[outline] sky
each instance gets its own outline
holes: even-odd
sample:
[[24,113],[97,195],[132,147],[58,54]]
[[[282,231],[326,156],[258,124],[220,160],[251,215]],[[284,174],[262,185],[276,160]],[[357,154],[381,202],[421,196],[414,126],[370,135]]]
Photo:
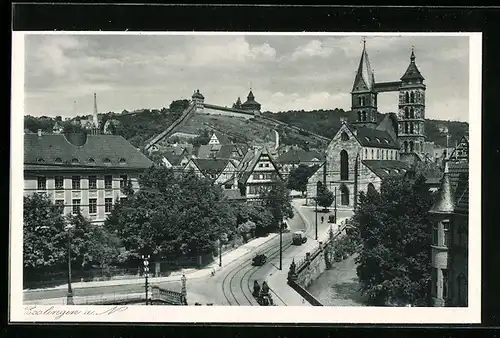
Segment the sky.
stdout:
[[[230,107],[240,96],[243,103],[251,88],[263,111],[311,110],[340,108],[350,110],[350,94],[363,47],[362,36],[290,35],[93,35],[68,34],[54,35],[27,34],[25,38],[25,114],[36,116],[71,116],[87,114],[93,112],[93,92],[97,93],[98,112],[143,109],[161,109],[177,99],[189,99],[195,90],[199,89],[207,103]],[[468,121],[469,99],[469,38],[465,36],[365,36],[367,50],[376,82],[397,81],[404,73],[409,64],[412,45],[415,51],[416,63],[425,79],[426,89],[426,117],[432,119]],[[397,111],[397,93],[380,93],[378,99],[378,110],[383,113]]]

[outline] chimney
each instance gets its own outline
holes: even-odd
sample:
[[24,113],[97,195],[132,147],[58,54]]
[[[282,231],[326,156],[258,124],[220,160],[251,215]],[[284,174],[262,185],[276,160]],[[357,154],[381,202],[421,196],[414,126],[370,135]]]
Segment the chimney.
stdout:
[[41,137],[42,135],[42,129],[38,129],[37,131],[38,137]]

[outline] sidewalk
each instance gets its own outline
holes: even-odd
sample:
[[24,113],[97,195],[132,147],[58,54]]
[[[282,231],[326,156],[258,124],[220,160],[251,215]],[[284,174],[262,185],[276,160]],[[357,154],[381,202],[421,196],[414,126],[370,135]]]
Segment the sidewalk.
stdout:
[[[260,237],[250,241],[233,250],[222,253],[222,259],[225,265],[226,265],[246,255],[256,248],[266,243],[279,235],[274,233],[268,235],[265,237]],[[144,284],[144,276],[132,279],[112,280],[107,281],[85,282],[80,282],[72,283],[73,289],[86,288],[127,285],[140,284]],[[209,276],[212,270],[216,271],[220,269],[217,258],[213,263],[201,269],[193,269],[189,272],[184,272],[187,280],[200,278]],[[152,284],[165,282],[180,281],[183,273],[181,273],[174,276],[162,277],[153,277],[149,278],[149,283]],[[68,288],[66,283],[55,287],[39,289],[31,289],[23,290],[23,293],[51,290],[60,290]]]
[[[268,284],[277,297],[274,297],[276,305],[297,306],[313,306],[287,284],[288,270],[292,259],[298,260],[304,258],[307,252],[311,252],[318,246],[318,242],[314,240],[309,240],[299,247],[294,248],[290,254],[284,261],[283,268],[281,271],[277,270],[267,278]],[[297,202],[293,203],[296,211],[301,218],[306,224],[307,232],[314,231],[314,226],[310,220],[301,209],[300,200],[297,200]],[[318,233],[318,241],[325,242],[329,236],[329,226],[333,227],[334,232],[338,232],[338,226],[345,218],[339,218],[337,224],[332,224]]]

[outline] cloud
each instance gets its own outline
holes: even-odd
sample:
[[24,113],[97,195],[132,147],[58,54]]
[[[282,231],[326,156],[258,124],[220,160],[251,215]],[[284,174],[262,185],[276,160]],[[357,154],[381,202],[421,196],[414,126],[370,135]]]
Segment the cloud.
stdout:
[[[80,103],[77,113],[92,111],[92,94],[98,92],[100,111],[112,111],[131,110],[141,108],[161,108],[180,98],[190,98],[194,89],[200,89],[209,103],[231,106],[238,96],[245,99],[251,83],[256,98],[265,110],[275,111],[350,108],[350,92],[363,46],[361,36],[340,36],[212,35],[26,35],[25,85],[27,113],[50,115],[58,114],[71,115],[74,100]],[[460,120],[468,120],[468,91],[469,47],[467,37],[397,37],[367,36],[366,46],[377,82],[397,81],[408,67],[411,47],[415,46],[416,60],[427,84],[427,117],[448,119],[448,115]],[[384,93],[379,96],[379,111],[397,111],[397,93]]]
[[298,47],[291,56],[291,60],[297,60],[302,58],[319,57],[327,57],[332,53],[332,49],[324,46],[322,42],[318,40],[312,40],[306,44]]

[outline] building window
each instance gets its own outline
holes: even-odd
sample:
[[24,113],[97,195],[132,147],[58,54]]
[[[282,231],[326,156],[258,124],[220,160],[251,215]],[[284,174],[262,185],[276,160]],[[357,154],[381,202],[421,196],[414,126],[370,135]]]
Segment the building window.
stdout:
[[81,200],[79,199],[73,199],[72,202],[72,213],[74,214],[78,214],[80,211]]
[[368,151],[369,150],[365,149],[365,159],[367,159],[368,155]]
[[404,125],[404,133],[407,134],[408,134],[408,122],[405,122]]
[[342,141],[346,141],[349,140],[349,137],[346,132],[342,132],[341,135],[341,139]]
[[443,230],[443,243],[442,243],[444,247],[448,247],[450,244],[450,234],[449,221],[444,221],[442,222]]
[[410,134],[413,134],[414,132],[414,124],[412,123],[410,123]]
[[366,111],[362,111],[363,121],[366,121],[367,119],[367,115]]
[[92,214],[96,214],[97,212],[97,199],[93,198],[91,199],[89,199],[89,213]]
[[92,158],[88,158],[87,162],[90,164],[95,164],[95,159]]
[[72,189],[75,190],[80,190],[80,176],[72,176]]
[[120,164],[126,164],[126,162],[125,158],[120,158],[119,161]]
[[434,245],[438,245],[438,225],[436,224],[433,225],[432,238],[432,244]]
[[64,189],[64,177],[62,176],[55,176],[55,189]]
[[405,113],[404,115],[405,119],[409,119],[409,108],[407,107],[405,107]]
[[381,152],[382,160],[384,160],[384,151],[382,150]]
[[434,297],[438,296],[437,295],[437,268],[432,268],[431,271],[431,295]]
[[367,192],[370,193],[375,193],[376,191],[376,190],[373,184],[371,183],[369,183],[367,188]]
[[37,178],[37,189],[40,190],[46,190],[46,177],[41,177],[41,176]]
[[259,163],[258,167],[261,167],[259,168],[263,167],[263,163]]
[[377,149],[376,154],[376,159],[379,159],[380,154],[379,149]]
[[448,283],[449,280],[448,271],[447,269],[442,269],[442,298],[446,300],[448,297],[449,286]]
[[387,161],[389,159],[388,155],[389,151],[387,150],[385,150],[385,157]]
[[57,210],[60,210],[60,214],[63,214],[64,212],[64,200],[55,200],[55,204],[57,208],[60,208]]
[[112,189],[112,177],[111,175],[108,175],[104,176],[105,189]]
[[374,151],[375,150],[371,149],[371,159],[374,159]]
[[95,176],[90,176],[88,177],[89,183],[89,188],[90,190],[94,190],[97,189],[97,177]]
[[415,96],[413,90],[410,95],[410,103],[414,103],[414,100]]
[[265,163],[264,167],[265,166],[267,169],[269,167],[269,163]]
[[348,169],[349,171],[348,164],[348,155],[347,151],[343,150],[340,153],[340,179],[343,180],[348,180],[349,178],[349,174]]
[[103,163],[108,164],[112,163],[110,162],[112,161],[108,158],[105,158],[103,161]]
[[105,198],[105,212],[108,213],[112,211],[112,205],[113,199],[111,198]]
[[409,94],[407,91],[405,94],[405,103],[409,103]]
[[121,189],[125,188],[127,181],[128,178],[127,175],[121,175],[120,178],[120,187]]
[[362,118],[361,111],[358,111],[358,121],[362,121]]
[[62,163],[62,159],[59,157],[58,157],[54,160],[56,164],[61,164]]
[[341,194],[341,204],[344,205],[349,205],[349,192],[348,188],[344,185],[343,184],[340,188]]

